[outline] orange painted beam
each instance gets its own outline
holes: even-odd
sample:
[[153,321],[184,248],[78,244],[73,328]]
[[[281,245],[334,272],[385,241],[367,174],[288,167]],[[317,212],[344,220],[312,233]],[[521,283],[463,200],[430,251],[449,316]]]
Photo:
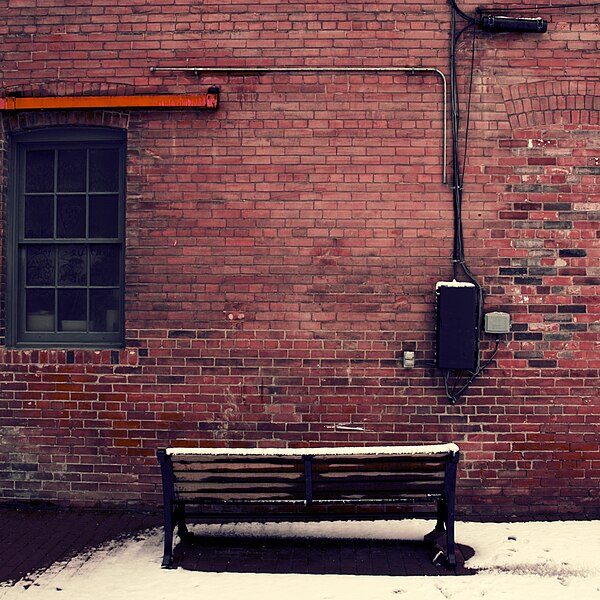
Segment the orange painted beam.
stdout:
[[97,109],[218,109],[219,95],[216,90],[215,93],[192,95],[143,95],[121,96],[73,96],[51,97],[8,97],[0,98],[0,110],[12,111],[35,110]]

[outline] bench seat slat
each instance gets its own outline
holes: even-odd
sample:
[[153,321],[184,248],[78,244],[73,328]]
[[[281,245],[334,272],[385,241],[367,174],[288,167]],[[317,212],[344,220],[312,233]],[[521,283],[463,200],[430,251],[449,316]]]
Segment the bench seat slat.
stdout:
[[360,464],[348,465],[341,468],[339,466],[323,465],[318,464],[314,464],[313,473],[317,476],[321,474],[338,474],[342,475],[346,474],[359,473],[367,474],[372,473],[376,474],[383,473],[404,473],[406,474],[417,473],[415,474],[424,473],[429,476],[433,476],[444,473],[444,466],[437,465],[433,466],[425,464],[411,466],[411,468],[404,468],[400,465],[385,465],[381,466],[369,465],[363,469]]
[[[292,494],[280,493],[276,494],[272,493],[264,495],[240,492],[233,494],[214,492],[208,494],[195,492],[188,492],[178,495],[177,501],[197,505],[217,503],[223,503],[231,506],[256,503],[257,504],[291,503],[306,505],[304,497],[299,497]],[[391,504],[410,503],[416,502],[433,504],[440,498],[439,494],[413,492],[405,495],[382,497],[370,495],[352,494],[351,493],[313,499],[312,504],[341,504],[355,502],[375,505],[385,503]]]
[[[313,488],[316,492],[320,490],[371,489],[407,489],[413,486],[426,486],[436,490],[443,490],[444,479],[432,479],[425,477],[409,477],[397,475],[376,476],[363,477],[359,476],[318,478],[313,479]],[[225,478],[205,475],[200,476],[181,478],[175,480],[176,489],[186,486],[201,489],[216,487],[234,487],[249,488],[262,487],[266,489],[271,486],[275,489],[282,486],[298,488],[304,491],[304,480],[297,478],[258,477],[234,476]]]
[[201,483],[211,481],[217,482],[221,481],[225,482],[234,481],[246,481],[250,483],[256,481],[302,481],[303,477],[301,473],[282,473],[270,472],[250,473],[246,471],[241,473],[233,472],[226,473],[202,471],[203,472],[180,472],[175,474],[175,481],[184,481]]
[[381,482],[375,485],[365,482],[359,482],[349,483],[338,482],[334,485],[315,485],[313,491],[316,498],[320,494],[329,494],[342,493],[353,490],[361,492],[369,492],[381,495],[391,494],[398,495],[415,490],[424,491],[430,493],[438,493],[443,491],[443,486],[431,484],[431,482],[422,480],[420,481],[412,481],[399,485],[394,482]]
[[[320,491],[329,491],[333,492],[337,490],[344,491],[350,489],[379,491],[384,490],[395,490],[400,491],[414,489],[443,490],[443,482],[432,481],[425,478],[413,478],[409,479],[393,478],[383,478],[375,480],[371,479],[354,478],[350,479],[316,480],[313,484],[313,488],[316,493]],[[285,481],[272,479],[250,480],[243,478],[235,478],[231,479],[207,479],[203,481],[193,480],[181,480],[175,481],[175,490],[195,488],[200,491],[217,488],[228,489],[262,489],[266,490],[273,489],[297,489],[304,492],[304,482],[300,480],[291,480]]]
[[420,471],[403,472],[399,471],[368,471],[362,472],[357,470],[340,472],[341,471],[318,472],[313,474],[314,480],[319,481],[338,480],[342,481],[365,480],[392,479],[399,482],[404,481],[418,480],[420,479],[432,481],[443,481],[444,477],[444,473],[439,471],[434,472]]
[[197,464],[189,463],[187,464],[173,464],[173,470],[175,473],[198,472],[228,473],[229,472],[236,473],[240,471],[254,473],[268,472],[283,473],[303,473],[302,465],[272,465],[268,464],[254,465],[250,463],[246,464],[225,464],[221,465],[209,464]]
[[202,468],[202,465],[213,466],[220,466],[224,468],[228,465],[234,468],[240,468],[246,466],[252,466],[252,468],[260,468],[263,466],[279,467],[283,468],[287,467],[294,468],[298,465],[298,460],[290,457],[277,457],[235,456],[227,457],[229,456],[193,455],[176,455],[170,459],[174,467],[180,465],[193,465]]
[[281,491],[292,492],[296,492],[300,494],[304,494],[304,486],[299,484],[290,483],[292,484],[265,482],[254,482],[251,484],[247,484],[239,482],[227,482],[207,483],[203,485],[198,485],[193,482],[175,482],[175,492],[191,490],[196,490],[200,493],[210,493],[215,490],[222,490],[232,494],[245,492],[250,493],[259,492],[266,495],[270,492],[277,493]]
[[270,491],[267,493],[260,494],[253,492],[236,490],[228,492],[221,490],[211,490],[204,492],[192,491],[176,492],[177,500],[179,501],[196,503],[227,502],[231,504],[249,502],[267,502],[294,501],[300,503],[304,502],[304,494],[296,494],[284,491]]
[[[200,491],[191,487],[184,487],[175,489],[176,499],[191,498],[201,499],[215,497],[226,498],[233,502],[238,498],[248,499],[253,498],[267,500],[271,498],[275,500],[282,498],[291,498],[305,501],[305,497],[302,491],[282,488],[268,489],[254,488],[250,490],[243,488],[214,488]],[[426,486],[416,487],[400,491],[394,489],[382,490],[328,490],[316,491],[312,501],[341,499],[355,497],[377,499],[382,500],[407,497],[415,495],[440,497],[441,493],[440,489],[432,489]]]
[[[441,472],[436,472],[416,471],[407,473],[375,471],[363,472],[354,470],[343,472],[323,472],[313,473],[313,480],[322,482],[338,480],[342,481],[369,480],[374,481],[386,479],[395,480],[399,482],[415,480],[443,481],[445,475]],[[195,471],[175,472],[175,481],[195,481],[200,482],[212,480],[217,481],[230,481],[238,479],[250,481],[277,480],[296,480],[303,479],[303,473],[297,472],[286,472],[282,473],[271,471],[251,472],[246,470],[242,472],[230,471],[231,472]]]
[[424,463],[429,463],[433,465],[443,465],[445,462],[445,457],[437,455],[409,456],[391,456],[375,457],[367,455],[357,455],[346,457],[342,456],[328,457],[318,455],[313,458],[314,463],[327,464],[333,466],[337,465],[340,466],[356,464],[362,464],[368,466],[376,466],[401,464],[406,470],[412,465],[418,465]]
[[[414,468],[423,468],[423,465],[428,465],[432,469],[441,469],[445,463],[445,458],[438,455],[412,456],[395,456],[375,457],[368,455],[357,455],[346,458],[342,457],[332,457],[314,456],[312,461],[315,468],[342,469],[354,467],[392,469],[394,464],[404,471]],[[296,469],[299,463],[298,459],[289,458],[257,457],[252,457],[252,460],[245,456],[236,457],[206,456],[199,454],[175,455],[171,460],[174,469],[238,469],[249,468],[256,469],[267,468]]]

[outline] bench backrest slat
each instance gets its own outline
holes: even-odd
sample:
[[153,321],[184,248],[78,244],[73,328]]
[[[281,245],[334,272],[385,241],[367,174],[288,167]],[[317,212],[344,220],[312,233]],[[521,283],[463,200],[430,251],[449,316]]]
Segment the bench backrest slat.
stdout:
[[261,500],[303,500],[305,493],[303,466],[297,459],[286,457],[202,456],[192,455],[172,456],[175,490],[178,500],[214,502]]
[[[190,502],[290,500],[300,501],[306,499],[305,476],[304,467],[301,457],[287,457],[237,456],[180,454],[171,457],[173,469],[174,490],[178,500]],[[440,496],[444,491],[444,475],[447,456],[439,455],[379,456],[367,455],[337,456],[314,456],[310,458],[312,475],[311,488],[311,499],[316,502],[322,501],[360,499],[377,501],[419,496]]]

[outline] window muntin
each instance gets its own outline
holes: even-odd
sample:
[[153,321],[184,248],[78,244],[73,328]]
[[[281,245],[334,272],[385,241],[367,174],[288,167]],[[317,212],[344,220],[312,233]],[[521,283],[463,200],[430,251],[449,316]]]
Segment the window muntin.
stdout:
[[9,312],[9,342],[17,346],[121,346],[123,339],[124,186],[125,138],[121,131],[87,128],[75,128],[20,134],[13,137],[12,186],[12,231]]

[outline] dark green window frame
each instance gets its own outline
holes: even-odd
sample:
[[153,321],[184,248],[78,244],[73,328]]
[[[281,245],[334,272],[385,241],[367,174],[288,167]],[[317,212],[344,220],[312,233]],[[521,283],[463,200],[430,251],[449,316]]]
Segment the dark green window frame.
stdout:
[[126,136],[123,130],[94,127],[47,128],[46,129],[12,134],[10,141],[7,270],[8,287],[7,306],[7,345],[14,347],[123,347],[124,338],[125,169],[126,155]]

